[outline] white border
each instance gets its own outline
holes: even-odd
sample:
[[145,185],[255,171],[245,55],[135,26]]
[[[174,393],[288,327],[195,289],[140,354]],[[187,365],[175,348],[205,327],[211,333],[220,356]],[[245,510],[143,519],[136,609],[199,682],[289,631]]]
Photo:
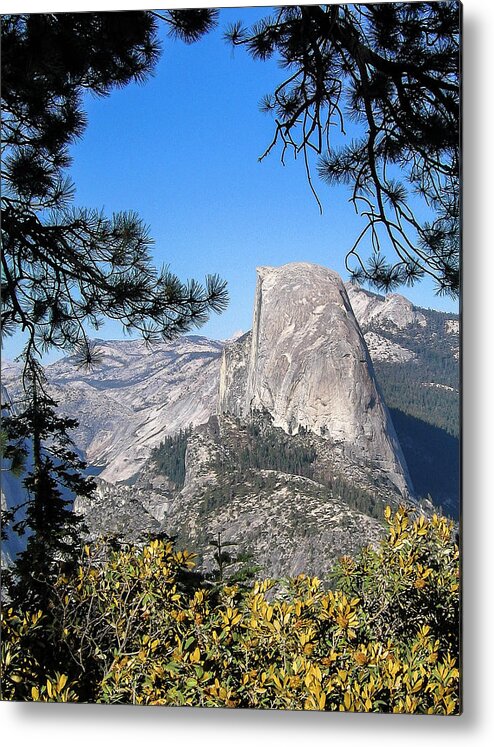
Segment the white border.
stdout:
[[[463,341],[464,363],[464,493],[463,516],[464,557],[464,713],[460,718],[212,710],[117,707],[78,705],[0,703],[0,720],[3,744],[58,745],[97,745],[106,741],[119,747],[153,744],[241,745],[253,742],[289,745],[328,743],[346,745],[416,747],[418,739],[424,745],[481,745],[490,743],[489,734],[493,734],[493,702],[494,678],[492,549],[494,533],[494,494],[487,489],[491,482],[493,404],[492,309],[493,283],[489,265],[488,240],[491,236],[494,207],[492,200],[494,113],[491,109],[494,36],[494,3],[490,0],[464,0],[464,242]],[[2,13],[89,10],[124,10],[150,7],[140,1],[66,2],[39,0],[2,0]],[[192,1],[187,3],[164,3],[170,7],[192,7],[206,4]],[[222,6],[237,6],[243,3],[223,2]],[[254,5],[271,5],[261,0]]]

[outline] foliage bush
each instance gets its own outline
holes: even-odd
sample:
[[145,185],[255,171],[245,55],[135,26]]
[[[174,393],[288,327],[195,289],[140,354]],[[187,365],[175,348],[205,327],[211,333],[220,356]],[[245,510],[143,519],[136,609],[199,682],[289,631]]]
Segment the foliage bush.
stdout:
[[67,675],[56,672],[47,672],[34,653],[43,637],[43,629],[44,621],[42,612],[17,614],[11,606],[6,612],[2,610],[1,621],[1,696],[2,700],[15,700],[52,701],[65,702],[78,700],[77,694],[69,685]]
[[21,617],[9,610],[2,621],[3,698],[87,700],[98,702],[223,707],[455,714],[459,713],[459,679],[458,656],[459,560],[453,525],[442,517],[411,517],[404,508],[392,515],[387,509],[388,534],[377,549],[365,548],[356,559],[343,558],[330,584],[305,576],[279,581],[265,579],[246,589],[229,583],[211,588],[191,572],[195,560],[188,552],[176,552],[171,541],[155,540],[143,548],[129,547],[113,549],[87,546],[76,575],[59,577],[53,600],[52,636],[67,652],[67,671],[61,674],[43,670],[29,658],[29,643],[44,619]]

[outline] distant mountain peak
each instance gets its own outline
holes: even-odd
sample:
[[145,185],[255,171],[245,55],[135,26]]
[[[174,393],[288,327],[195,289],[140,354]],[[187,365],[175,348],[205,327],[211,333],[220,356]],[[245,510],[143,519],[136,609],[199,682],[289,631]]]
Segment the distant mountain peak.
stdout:
[[229,343],[234,342],[242,337],[246,334],[243,330],[237,330],[228,338],[223,341],[225,344]]
[[365,326],[375,322],[384,320],[400,329],[414,325],[424,327],[428,324],[425,315],[408,300],[404,296],[394,293],[384,296],[370,292],[351,282],[347,282],[345,286],[355,314],[360,325]]

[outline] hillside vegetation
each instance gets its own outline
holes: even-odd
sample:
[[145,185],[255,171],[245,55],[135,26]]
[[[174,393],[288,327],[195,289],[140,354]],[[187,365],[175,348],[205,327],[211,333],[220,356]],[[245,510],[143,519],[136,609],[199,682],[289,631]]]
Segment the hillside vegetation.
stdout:
[[391,361],[376,356],[373,361],[376,377],[383,393],[407,463],[415,490],[420,497],[430,496],[437,507],[456,520],[459,516],[460,492],[460,392],[458,352],[459,341],[458,318],[454,315],[423,309],[419,311],[426,321],[424,325],[413,324],[401,329],[381,320],[363,323],[365,333],[374,333],[391,344],[397,344],[412,355],[411,360]]

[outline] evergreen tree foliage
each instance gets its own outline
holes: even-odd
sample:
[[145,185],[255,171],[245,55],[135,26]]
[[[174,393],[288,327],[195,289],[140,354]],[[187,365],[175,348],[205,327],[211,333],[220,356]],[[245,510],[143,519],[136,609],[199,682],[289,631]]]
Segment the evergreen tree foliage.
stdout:
[[[419,365],[413,372],[413,376],[409,375],[411,366],[403,364],[392,364],[380,363],[375,366],[378,379],[382,387],[386,403],[393,408],[442,430],[447,434],[458,440],[460,423],[460,408],[459,393],[457,389],[453,391],[437,386],[436,382],[426,385],[419,378]],[[432,381],[430,375],[427,380]]]
[[231,585],[235,584],[243,588],[252,584],[256,575],[259,571],[261,567],[253,561],[253,553],[246,551],[235,552],[232,548],[238,547],[238,542],[222,540],[221,533],[217,533],[216,539],[211,539],[209,544],[214,550],[213,556],[216,566],[206,577],[208,582],[213,584],[212,590],[219,590],[227,583]]
[[460,450],[459,439],[421,419],[414,417],[396,409],[390,409],[390,414],[399,439],[416,493],[419,497],[427,498],[446,515],[455,520],[459,520],[460,506]]
[[312,444],[292,437],[279,428],[272,427],[263,416],[256,415],[252,420],[247,421],[241,426],[241,421],[237,419],[237,427],[244,427],[242,432],[243,438],[239,448],[230,449],[223,459],[217,465],[220,474],[230,473],[240,475],[251,469],[271,470],[313,478],[314,474],[313,463],[316,457],[316,450]]
[[[28,378],[25,409],[15,416],[9,415],[2,422],[8,445],[4,455],[23,453],[26,460],[26,475],[23,481],[28,497],[26,506],[16,506],[4,514],[2,524],[9,525],[18,534],[27,536],[26,548],[16,559],[11,569],[5,575],[6,586],[10,599],[21,608],[45,610],[49,604],[50,592],[61,568],[72,567],[80,555],[80,532],[82,519],[71,510],[76,495],[90,497],[96,487],[92,479],[84,475],[86,464],[79,457],[68,434],[78,424],[73,419],[59,417],[56,412],[56,404],[40,386],[43,372],[31,361]],[[18,518],[20,509],[24,509],[22,518]]]
[[[459,291],[459,105],[460,2],[407,2],[281,6],[249,29],[237,22],[227,30],[227,37],[234,46],[244,47],[254,60],[277,58],[286,74],[274,91],[264,97],[260,109],[273,115],[276,123],[273,139],[260,160],[279,145],[283,163],[287,153],[303,157],[310,186],[319,202],[311,177],[310,153],[319,154],[318,173],[327,184],[348,184],[352,205],[363,220],[363,229],[347,252],[346,263],[355,278],[385,290],[429,275],[436,283],[438,291],[456,296]],[[362,133],[340,146],[333,143],[335,127],[344,135],[357,122]]]
[[[75,207],[72,202],[74,187],[65,173],[70,163],[69,147],[82,135],[86,121],[82,98],[87,91],[101,97],[133,81],[142,82],[152,73],[160,52],[157,36],[158,16],[150,11],[109,13],[24,14],[2,16],[2,262],[2,334],[24,333],[26,340],[26,357],[38,356],[50,348],[81,348],[81,358],[90,364],[94,356],[86,336],[87,324],[97,329],[104,318],[119,320],[126,330],[139,330],[145,339],[168,338],[203,323],[211,311],[221,311],[227,303],[225,284],[216,276],[208,276],[203,286],[195,280],[185,284],[167,268],[158,271],[151,263],[149,230],[134,212],[105,216],[100,210]],[[215,11],[172,11],[160,16],[173,34],[191,42],[215,24]]]
[[382,519],[384,515],[385,504],[383,499],[375,492],[370,489],[364,489],[350,481],[344,479],[340,476],[336,476],[327,480],[333,495],[337,496],[351,508],[373,518]]
[[167,437],[152,452],[151,457],[158,471],[166,476],[173,482],[177,489],[182,489],[185,479],[185,458],[188,439],[193,430],[191,426],[184,430],[180,429],[178,433]]
[[410,325],[401,329],[390,323],[387,327],[381,323],[370,322],[364,326],[364,333],[372,332],[412,352],[414,356],[413,361],[399,362],[391,362],[384,360],[375,360],[373,364],[377,378],[388,406],[444,430],[449,434],[457,438],[459,434],[459,387],[459,369],[457,353],[459,343],[458,334],[451,334],[446,329],[446,323],[451,320],[456,321],[457,316],[430,310],[420,309],[426,320],[426,326]]

